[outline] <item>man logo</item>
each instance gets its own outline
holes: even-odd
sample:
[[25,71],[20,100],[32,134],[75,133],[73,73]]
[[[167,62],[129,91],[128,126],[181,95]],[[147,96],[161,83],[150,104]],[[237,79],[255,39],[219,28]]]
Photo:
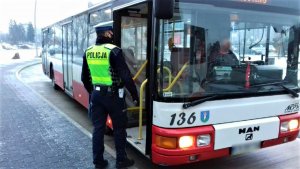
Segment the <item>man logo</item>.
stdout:
[[202,111],[200,115],[200,118],[203,123],[207,122],[208,121],[210,116],[210,112],[208,111]]
[[245,139],[247,141],[254,139],[253,138],[253,133],[249,133],[251,134],[246,134]]
[[239,130],[239,134],[242,134],[255,132],[259,132],[260,128],[260,126],[255,126],[255,127],[241,128]]

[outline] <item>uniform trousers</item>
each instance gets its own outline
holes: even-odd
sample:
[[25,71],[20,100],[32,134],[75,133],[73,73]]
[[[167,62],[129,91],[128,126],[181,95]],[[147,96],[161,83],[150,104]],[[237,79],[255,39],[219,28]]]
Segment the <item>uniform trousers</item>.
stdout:
[[103,156],[104,150],[104,136],[106,128],[106,122],[108,114],[112,120],[113,126],[114,139],[116,152],[116,158],[117,162],[120,162],[127,158],[126,152],[125,150],[127,133],[126,132],[127,121],[128,121],[127,117],[126,106],[124,97],[120,98],[117,92],[113,93],[114,92],[100,91],[94,90],[91,95],[90,98],[89,116],[94,126],[92,139],[93,145],[93,162],[95,165],[100,163],[104,160]]

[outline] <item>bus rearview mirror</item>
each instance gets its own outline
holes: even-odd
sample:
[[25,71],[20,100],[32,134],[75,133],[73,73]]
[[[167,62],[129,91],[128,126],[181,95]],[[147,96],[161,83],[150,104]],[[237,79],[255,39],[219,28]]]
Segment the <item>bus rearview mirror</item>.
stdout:
[[154,7],[154,14],[156,18],[161,19],[169,19],[173,18],[174,6],[174,0],[155,0]]

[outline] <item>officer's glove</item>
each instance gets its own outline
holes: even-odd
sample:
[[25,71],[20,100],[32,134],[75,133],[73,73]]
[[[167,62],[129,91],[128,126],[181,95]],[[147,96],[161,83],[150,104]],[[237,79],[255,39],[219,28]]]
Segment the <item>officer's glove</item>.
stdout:
[[135,95],[132,96],[132,97],[134,105],[137,106],[139,106],[139,99],[138,95],[133,96]]
[[135,106],[139,106],[139,104],[140,104],[138,99],[134,100],[133,102]]

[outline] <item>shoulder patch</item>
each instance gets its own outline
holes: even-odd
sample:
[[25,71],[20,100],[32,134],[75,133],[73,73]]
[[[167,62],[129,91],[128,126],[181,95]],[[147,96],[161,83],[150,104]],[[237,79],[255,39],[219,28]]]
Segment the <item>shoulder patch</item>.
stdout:
[[116,46],[112,44],[105,44],[104,47],[111,50],[117,47],[118,46]]

